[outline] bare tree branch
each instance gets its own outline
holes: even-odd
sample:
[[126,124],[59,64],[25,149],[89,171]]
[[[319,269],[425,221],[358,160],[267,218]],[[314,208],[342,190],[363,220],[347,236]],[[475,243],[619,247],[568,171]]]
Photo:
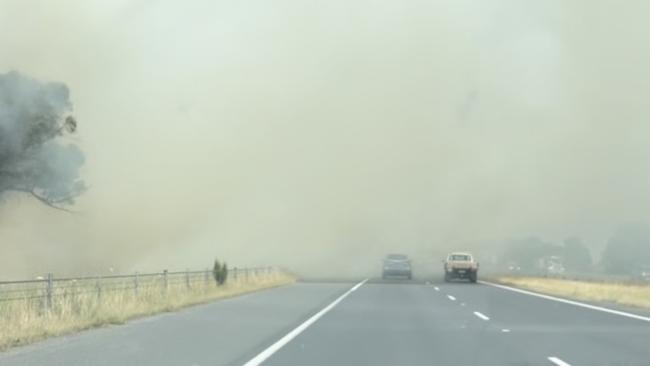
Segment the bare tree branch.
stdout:
[[66,202],[64,201],[74,198],[72,197],[68,197],[64,199],[55,200],[51,200],[44,197],[35,192],[33,189],[29,189],[17,187],[12,187],[7,189],[7,190],[30,194],[32,196],[38,200],[42,203],[51,208],[63,211],[70,213],[75,213],[75,211],[70,210],[64,207],[57,205],[57,203]]
[[42,202],[44,204],[52,208],[70,213],[74,213],[74,211],[68,209],[57,205],[51,201],[39,195],[35,192],[34,191],[30,191],[29,193],[38,200]]

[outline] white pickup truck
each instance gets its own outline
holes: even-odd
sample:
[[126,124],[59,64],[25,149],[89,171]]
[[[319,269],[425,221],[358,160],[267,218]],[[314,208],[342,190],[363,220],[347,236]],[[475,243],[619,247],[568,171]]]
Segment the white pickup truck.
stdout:
[[445,281],[450,281],[453,279],[467,279],[474,284],[478,278],[478,274],[479,264],[472,255],[472,254],[464,252],[453,252],[448,255],[444,261]]

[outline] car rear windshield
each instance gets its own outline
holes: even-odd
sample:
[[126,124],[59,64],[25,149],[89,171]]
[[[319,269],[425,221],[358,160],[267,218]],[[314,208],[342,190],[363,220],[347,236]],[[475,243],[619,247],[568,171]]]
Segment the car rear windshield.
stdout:
[[467,261],[471,260],[471,257],[468,255],[450,255],[449,258],[449,260],[456,261]]
[[387,256],[387,259],[392,260],[407,260],[407,256],[406,255],[396,254],[392,254]]

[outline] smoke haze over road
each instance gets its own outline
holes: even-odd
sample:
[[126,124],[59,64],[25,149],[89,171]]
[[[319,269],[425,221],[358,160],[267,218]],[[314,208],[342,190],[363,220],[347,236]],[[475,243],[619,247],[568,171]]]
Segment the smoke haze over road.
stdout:
[[81,173],[89,188],[70,215],[43,207],[23,196],[8,197],[0,208],[1,277],[48,272],[99,272],[111,266],[121,270],[202,267],[217,255],[239,265],[281,264],[305,273],[334,269],[351,274],[377,269],[380,256],[395,251],[437,262],[440,254],[452,249],[470,249],[486,254],[509,238],[534,234],[555,240],[577,235],[599,249],[620,224],[650,219],[650,125],[647,121],[650,90],[650,30],[646,20],[650,5],[642,0],[621,4],[587,1],[426,1],[220,2],[203,0],[188,2],[161,1],[57,2],[15,0],[0,3],[0,74],[13,69],[42,81],[60,81],[68,85],[81,128],[73,138],[87,156]]

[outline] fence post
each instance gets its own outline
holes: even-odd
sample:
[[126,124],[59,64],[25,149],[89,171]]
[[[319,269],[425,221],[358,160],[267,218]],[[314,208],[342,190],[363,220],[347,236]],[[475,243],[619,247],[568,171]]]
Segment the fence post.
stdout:
[[187,289],[190,289],[191,287],[190,282],[190,278],[189,269],[186,269],[185,277],[186,281],[186,285]]
[[245,282],[248,282],[249,280],[249,273],[250,269],[248,268],[246,268],[245,271]]
[[100,302],[101,300],[102,291],[101,282],[101,278],[100,278],[96,280],[97,297],[97,301]]
[[237,281],[235,280],[237,280],[237,275],[238,271],[237,267],[234,267],[233,270],[233,280]]
[[46,302],[47,310],[51,310],[52,308],[53,285],[53,277],[52,273],[48,273],[47,275],[46,294],[46,298],[47,296]]
[[139,294],[139,272],[136,271],[135,273],[134,280],[134,294],[137,298]]
[[204,275],[204,282],[206,283],[204,283],[206,287],[209,285],[209,278],[210,270],[208,269],[206,269]]
[[163,272],[163,290],[166,294],[167,293],[168,287],[168,270],[165,269]]

